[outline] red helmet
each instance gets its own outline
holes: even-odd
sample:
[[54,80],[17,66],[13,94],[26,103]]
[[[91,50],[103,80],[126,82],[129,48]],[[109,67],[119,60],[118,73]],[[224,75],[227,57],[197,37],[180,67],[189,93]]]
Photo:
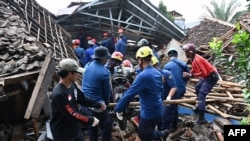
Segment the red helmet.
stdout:
[[122,63],[124,67],[132,67],[132,63],[128,60],[124,60]]
[[108,36],[108,32],[104,32],[103,35],[104,36]]
[[195,50],[195,45],[191,43],[187,43],[189,44],[185,44],[183,47],[183,49],[185,52],[194,53],[195,53],[196,49]]
[[92,38],[92,40],[94,43],[95,44],[96,43],[96,39],[94,38]]
[[123,59],[123,54],[117,51],[116,51],[112,53],[111,58],[122,61]]
[[73,41],[72,39],[72,44],[77,45],[81,44],[80,43],[80,40],[78,39],[74,39]]
[[123,33],[124,31],[124,30],[120,28],[119,30],[118,28],[118,33]]

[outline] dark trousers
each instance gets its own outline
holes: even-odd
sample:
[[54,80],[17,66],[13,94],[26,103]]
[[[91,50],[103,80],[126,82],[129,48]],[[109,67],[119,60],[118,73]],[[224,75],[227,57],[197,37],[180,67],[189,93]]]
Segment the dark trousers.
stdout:
[[84,141],[84,137],[82,132],[80,129],[78,133],[74,138],[69,139],[68,140],[67,135],[60,135],[58,136],[53,134],[53,141]]
[[195,89],[197,95],[198,101],[198,109],[201,111],[205,111],[206,101],[205,103],[206,97],[208,94],[216,84],[219,79],[218,74],[216,72],[212,72],[207,78],[200,79],[200,81],[196,84]]
[[[161,124],[158,126],[160,126],[160,130],[164,130],[166,129],[170,130],[170,128],[171,124],[179,122],[178,121],[178,104],[170,104],[163,107],[163,114]],[[176,93],[172,98],[173,100],[178,99],[180,99],[180,94]]]
[[102,140],[103,141],[111,141],[111,135],[113,126],[112,125],[113,123],[111,117],[109,115],[108,110],[106,110],[100,113],[92,111],[90,109],[83,107],[81,109],[82,112],[87,113],[87,115],[95,116],[96,118],[100,120],[100,121],[98,125],[99,126],[93,127],[90,125],[87,127],[87,130],[89,135],[90,141],[98,141],[99,134],[98,133],[99,129],[100,129]]
[[160,139],[162,135],[160,131],[155,130],[157,125],[160,123],[161,119],[161,117],[154,119],[147,120],[141,117],[140,118],[139,126],[138,130],[138,134],[141,140],[144,141],[150,141]]

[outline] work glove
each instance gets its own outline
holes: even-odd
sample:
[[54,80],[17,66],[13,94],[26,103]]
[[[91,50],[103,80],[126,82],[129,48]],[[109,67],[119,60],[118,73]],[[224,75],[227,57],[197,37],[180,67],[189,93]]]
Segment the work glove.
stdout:
[[104,112],[102,111],[106,110],[106,104],[104,103],[101,104],[103,105],[99,108],[91,108],[92,111],[99,113]]
[[119,120],[123,120],[123,114],[121,113],[116,112],[116,115]]
[[167,100],[171,100],[171,97],[169,96],[165,99]]
[[95,116],[94,119],[94,120],[91,126],[94,127],[98,125],[99,123],[99,118],[98,120]]

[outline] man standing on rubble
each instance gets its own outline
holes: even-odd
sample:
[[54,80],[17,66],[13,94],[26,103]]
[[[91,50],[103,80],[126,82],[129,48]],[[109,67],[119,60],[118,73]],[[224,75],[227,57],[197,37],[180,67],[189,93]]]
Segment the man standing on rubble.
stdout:
[[151,64],[151,58],[153,54],[152,50],[147,46],[144,46],[139,49],[136,54],[136,58],[140,67],[143,71],[138,74],[129,89],[125,93],[123,97],[119,100],[115,108],[117,115],[118,119],[122,120],[123,118],[122,112],[128,107],[129,103],[135,96],[139,94],[140,104],[141,104],[140,115],[140,119],[139,123],[138,134],[139,138],[143,141],[147,141],[158,140],[162,138],[165,141],[169,133],[168,130],[160,131],[155,130],[156,126],[161,122],[162,114],[162,99],[161,97],[163,85],[162,84],[162,76],[160,72],[154,68]]
[[76,39],[72,40],[72,41],[74,52],[78,59],[80,64],[81,64],[82,67],[84,67],[84,62],[85,54],[84,49],[79,46],[80,44],[80,40],[79,39]]
[[85,51],[84,64],[84,66],[88,63],[92,61],[92,56],[94,53],[94,49],[97,47],[93,40],[92,39],[88,41],[89,48]]
[[[177,58],[178,56],[178,51],[174,48],[170,48],[167,53],[168,56],[170,60],[167,64],[164,65],[164,69],[170,71],[173,75],[174,79],[176,83],[177,88],[177,92],[174,96],[174,97],[169,96],[168,95],[167,100],[176,99],[180,99],[185,94],[186,90],[186,85],[189,77],[183,77],[183,72],[187,72],[188,73],[190,72],[188,67],[186,63],[183,61]],[[166,111],[168,111],[168,116],[164,118],[165,126],[165,128],[171,130],[169,131],[174,131],[177,129],[178,119],[178,104],[171,104],[166,107]]]
[[[85,95],[91,99],[100,103],[104,103],[102,104],[107,105],[110,103],[111,92],[110,71],[104,66],[109,58],[111,57],[106,47],[101,46],[96,48],[95,47],[94,54],[92,57],[94,60],[86,65],[85,68],[86,69],[84,75],[82,83],[82,88]],[[112,125],[112,120],[107,109],[103,111],[98,111],[98,109],[92,109],[94,108],[90,109],[86,109],[86,112],[91,114],[93,116],[97,117],[100,121],[99,126],[97,127],[93,127],[89,126],[88,128],[88,132],[90,137],[90,141],[98,141],[99,136],[98,132],[100,128],[102,139],[102,141],[111,141]]]
[[95,127],[99,122],[99,120],[93,116],[89,116],[81,114],[78,110],[77,104],[80,104],[84,106],[89,106],[97,108],[102,111],[106,109],[106,107],[103,103],[96,102],[84,96],[84,94],[79,90],[74,82],[78,79],[78,74],[83,72],[85,70],[78,66],[77,62],[72,59],[68,58],[62,60],[59,64],[60,69],[58,73],[60,77],[60,81],[54,88],[52,92],[52,101],[51,105],[52,109],[52,113],[50,125],[54,141],[83,141],[84,139],[81,129],[81,123],[89,124],[90,126]]
[[198,106],[195,110],[195,112],[199,114],[199,117],[197,123],[200,124],[205,124],[208,122],[207,121],[204,116],[205,109],[206,103],[205,104],[206,97],[211,90],[216,84],[219,79],[218,73],[215,67],[204,58],[196,53],[196,48],[194,44],[188,43],[183,46],[183,50],[184,50],[187,57],[190,61],[192,65],[191,73],[183,73],[184,76],[187,76],[201,78],[197,84],[196,83],[195,90],[197,95],[198,101]]

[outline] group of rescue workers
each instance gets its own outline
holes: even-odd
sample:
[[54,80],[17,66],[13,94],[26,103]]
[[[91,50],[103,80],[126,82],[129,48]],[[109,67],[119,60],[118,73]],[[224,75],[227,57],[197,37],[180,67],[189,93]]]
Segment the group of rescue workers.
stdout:
[[[136,140],[148,141],[159,140],[165,141],[170,132],[174,132],[177,128],[178,122],[178,104],[163,105],[163,100],[168,100],[179,99],[186,93],[186,85],[190,77],[198,77],[200,79],[195,88],[198,100],[198,107],[194,110],[198,115],[197,124],[205,124],[208,122],[205,118],[204,114],[206,105],[205,101],[208,94],[219,79],[217,70],[204,58],[196,53],[196,48],[194,44],[189,43],[184,45],[183,49],[189,61],[185,62],[178,58],[178,51],[174,48],[169,48],[166,55],[169,57],[169,62],[165,64],[161,70],[159,67],[159,60],[156,52],[146,39],[142,39],[137,43],[140,47],[136,53],[136,58],[138,62],[138,68],[135,69],[130,61],[125,58],[126,50],[126,43],[127,39],[122,29],[118,29],[119,39],[112,47],[107,44],[114,42],[113,37],[108,37],[105,31],[104,39],[97,44],[95,39],[88,39],[88,48],[81,47],[81,38],[73,40],[74,51],[82,67],[79,66],[76,60],[69,58],[64,59],[59,62],[59,70],[57,74],[60,76],[60,81],[54,87],[52,94],[52,111],[50,125],[54,141],[82,141],[85,139],[82,131],[82,124],[86,125],[90,141],[98,141],[100,136],[102,141],[112,141],[113,121],[109,114],[110,108],[108,107],[109,103],[114,102],[113,92],[113,87],[111,83],[111,76],[116,75],[116,67],[121,67],[127,73],[137,73],[134,79],[117,103],[114,109],[119,120],[123,118],[123,112],[128,106],[135,96],[139,96],[140,108],[139,114],[130,120],[135,120],[139,123],[138,130],[138,136]],[[80,89],[75,82],[81,73],[82,75],[82,86]],[[191,63],[192,69],[189,70],[187,63]]]

